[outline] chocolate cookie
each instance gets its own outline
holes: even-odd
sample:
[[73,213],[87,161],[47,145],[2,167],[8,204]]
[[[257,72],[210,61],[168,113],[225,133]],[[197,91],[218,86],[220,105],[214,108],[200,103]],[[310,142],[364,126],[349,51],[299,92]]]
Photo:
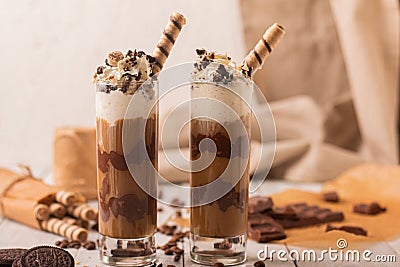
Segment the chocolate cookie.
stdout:
[[74,267],[75,265],[74,259],[71,254],[67,251],[63,249],[55,247],[49,246],[38,246],[28,250],[21,258],[21,266],[24,267]]
[[0,266],[11,266],[15,260],[16,260],[22,256],[27,250],[28,249],[15,248],[12,248],[8,249],[0,249]]

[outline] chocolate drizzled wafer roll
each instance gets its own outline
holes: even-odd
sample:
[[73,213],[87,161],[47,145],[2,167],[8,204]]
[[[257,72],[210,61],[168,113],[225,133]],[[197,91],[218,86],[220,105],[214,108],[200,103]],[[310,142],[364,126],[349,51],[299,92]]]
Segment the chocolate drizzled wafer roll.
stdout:
[[61,203],[67,206],[73,206],[76,202],[77,200],[76,193],[67,191],[60,191],[58,192],[57,192],[55,197],[57,202]]
[[253,50],[248,54],[244,60],[242,67],[243,70],[247,71],[248,76],[252,76],[260,68],[261,68],[265,61],[268,56],[278,44],[281,39],[285,33],[285,29],[280,25],[275,23],[270,27],[268,28]]
[[44,204],[37,204],[34,209],[34,213],[35,215],[38,220],[48,220],[50,216],[50,213],[49,206],[48,206]]
[[79,241],[84,242],[86,241],[88,236],[88,232],[87,230],[76,225],[71,225],[66,223],[61,220],[54,218],[52,218],[47,221],[45,221],[41,222],[41,226],[43,230],[63,236],[70,239]]
[[162,69],[165,62],[171,51],[174,44],[176,40],[179,35],[182,28],[186,23],[186,19],[182,14],[178,13],[173,13],[170,17],[169,21],[163,32],[163,33],[153,53],[153,57],[155,58],[155,62],[153,65],[152,74],[156,74]]
[[78,219],[97,221],[98,213],[96,209],[87,205],[88,204],[81,204],[77,206],[72,206],[67,209],[68,214]]
[[59,203],[52,203],[49,208],[50,210],[50,214],[57,218],[62,218],[66,215],[67,211],[64,205],[63,205]]

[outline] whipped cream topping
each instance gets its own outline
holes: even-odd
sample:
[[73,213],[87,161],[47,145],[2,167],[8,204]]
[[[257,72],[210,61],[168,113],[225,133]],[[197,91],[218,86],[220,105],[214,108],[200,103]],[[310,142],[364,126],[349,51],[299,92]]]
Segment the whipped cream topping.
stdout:
[[149,79],[152,75],[152,66],[155,61],[154,57],[151,56],[142,51],[130,50],[124,55],[121,51],[116,51],[109,53],[105,61],[105,65],[98,67],[94,76],[94,82],[98,84],[104,83],[104,92],[108,93],[111,91],[119,90],[125,93],[132,93],[145,81]]
[[222,54],[211,51],[211,53],[203,48],[201,49],[196,49],[197,57],[196,61],[194,65],[194,70],[191,77],[195,80],[207,80],[219,83],[228,83],[235,80],[243,80],[249,77],[246,75],[247,71],[241,68],[244,66],[239,66],[226,54]]
[[[145,119],[149,117],[150,111],[154,113],[153,108],[156,103],[156,98],[148,99],[145,94],[139,93],[141,94],[127,95],[118,90],[107,93],[101,92],[96,92],[96,117],[106,120],[109,124],[113,125],[119,120],[126,119],[143,118]],[[135,107],[141,107],[139,108],[130,108],[128,112],[127,112],[129,105],[133,105]]]
[[198,56],[193,69],[192,76],[191,99],[202,98],[202,101],[192,101],[191,105],[192,111],[192,116],[199,117],[205,117],[212,118],[220,122],[234,121],[241,117],[245,116],[251,113],[250,107],[251,103],[253,83],[241,72],[241,68],[236,65],[227,54],[220,54],[213,52],[208,52],[204,49],[197,49],[196,51]]

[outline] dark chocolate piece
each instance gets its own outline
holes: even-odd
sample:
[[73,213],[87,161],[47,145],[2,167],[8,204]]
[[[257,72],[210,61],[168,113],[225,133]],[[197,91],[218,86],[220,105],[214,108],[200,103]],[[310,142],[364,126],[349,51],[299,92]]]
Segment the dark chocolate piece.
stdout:
[[339,197],[337,193],[338,192],[332,191],[328,191],[330,192],[325,192],[322,194],[324,201],[329,202],[339,202]]
[[285,239],[286,237],[283,227],[272,218],[267,215],[263,215],[259,214],[258,216],[252,216],[249,220],[248,234],[250,238],[256,241],[261,243],[268,242],[275,240]]
[[248,208],[249,213],[253,213],[264,212],[271,209],[273,206],[273,202],[271,198],[269,197],[265,197],[257,196],[249,199]]
[[365,203],[355,204],[353,208],[353,211],[356,213],[370,215],[375,215],[386,211],[386,208],[382,207],[376,202],[372,202],[369,204]]
[[325,231],[328,232],[334,230],[344,231],[350,233],[357,235],[367,236],[367,232],[364,228],[355,226],[348,226],[346,225],[338,227],[333,226],[328,224]]

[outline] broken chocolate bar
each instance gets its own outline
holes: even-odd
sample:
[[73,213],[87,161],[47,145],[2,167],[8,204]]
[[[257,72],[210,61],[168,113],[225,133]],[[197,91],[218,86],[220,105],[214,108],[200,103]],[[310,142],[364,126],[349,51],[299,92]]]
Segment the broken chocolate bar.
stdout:
[[262,212],[269,210],[273,207],[273,202],[271,198],[269,197],[265,197],[257,196],[249,199],[249,202],[248,207],[249,213],[253,213]]
[[382,207],[376,202],[372,202],[369,204],[364,203],[356,204],[354,205],[353,210],[356,213],[370,215],[375,215],[379,213],[387,211],[386,210],[386,208]]
[[328,224],[325,231],[328,232],[334,230],[344,231],[350,233],[357,235],[367,236],[367,232],[364,228],[355,226],[348,226],[346,225],[338,227],[333,226]]
[[315,205],[310,206],[305,203],[297,203],[289,205],[282,207],[275,207],[271,210],[266,213],[273,218],[286,229],[316,225],[328,222],[343,221],[344,217],[343,212],[333,211],[327,208],[321,208]]
[[250,238],[258,242],[262,243],[269,242],[275,240],[280,240],[286,238],[283,227],[272,218],[267,215],[258,214],[253,216],[249,217],[249,221],[248,232]]

